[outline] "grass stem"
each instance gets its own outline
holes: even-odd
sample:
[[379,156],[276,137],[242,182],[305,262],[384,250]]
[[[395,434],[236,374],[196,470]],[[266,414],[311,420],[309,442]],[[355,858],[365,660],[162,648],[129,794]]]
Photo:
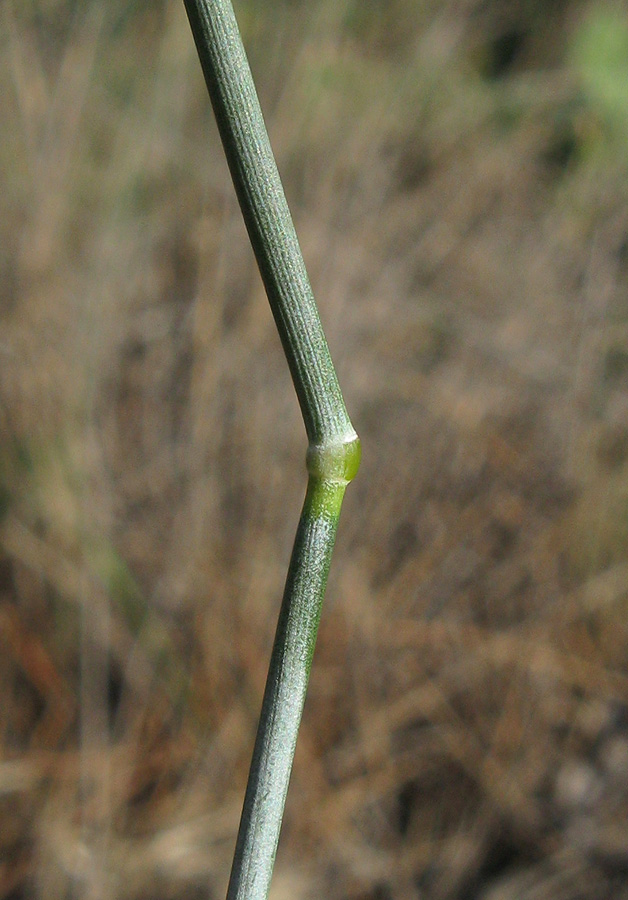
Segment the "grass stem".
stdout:
[[342,501],[347,484],[356,475],[360,459],[360,444],[347,413],[321,323],[230,0],[184,0],[233,181],[292,376],[309,442],[307,457],[308,486],[291,559],[272,654],[227,896],[228,900],[264,900],[268,895],[287,791]]

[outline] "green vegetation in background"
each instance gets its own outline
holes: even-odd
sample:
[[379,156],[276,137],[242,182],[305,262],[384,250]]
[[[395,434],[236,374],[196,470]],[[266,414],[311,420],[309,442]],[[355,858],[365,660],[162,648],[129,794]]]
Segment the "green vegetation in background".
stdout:
[[591,128],[587,138],[592,150],[598,145],[613,150],[615,144],[625,147],[628,141],[628,20],[625,13],[609,8],[593,8],[576,29],[572,37],[569,49],[570,63],[579,80],[580,86],[587,104],[597,119],[597,129]]

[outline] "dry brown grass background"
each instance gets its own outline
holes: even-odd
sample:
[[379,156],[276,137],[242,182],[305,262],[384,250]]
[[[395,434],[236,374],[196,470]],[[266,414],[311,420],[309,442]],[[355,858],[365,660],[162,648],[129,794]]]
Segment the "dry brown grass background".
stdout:
[[[363,470],[346,498],[271,897],[364,900],[593,900],[628,897],[628,300],[628,218],[626,174],[625,4],[591,2],[243,0],[236,7],[328,337],[364,453]],[[219,146],[182,2],[4,2],[1,7],[0,428],[0,898],[185,899],[224,893],[281,590],[305,484],[303,427]],[[608,56],[612,62],[609,93],[599,87]]]

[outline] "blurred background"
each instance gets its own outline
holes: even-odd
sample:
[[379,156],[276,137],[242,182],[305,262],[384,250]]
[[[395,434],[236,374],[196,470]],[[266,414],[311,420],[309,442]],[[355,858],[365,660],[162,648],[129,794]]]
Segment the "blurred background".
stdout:
[[[628,4],[598,0],[237,0],[236,9],[332,352],[364,453],[360,476],[347,492],[271,895],[276,900],[598,900],[628,896]],[[184,10],[180,0],[6,0],[0,7],[0,742],[0,898],[187,900],[224,895],[276,617],[306,480],[304,428],[226,169]]]

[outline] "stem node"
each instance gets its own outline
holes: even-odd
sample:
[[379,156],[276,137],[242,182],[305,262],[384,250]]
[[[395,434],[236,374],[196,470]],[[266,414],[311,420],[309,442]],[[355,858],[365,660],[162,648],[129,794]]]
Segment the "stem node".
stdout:
[[307,469],[310,476],[320,481],[339,482],[346,485],[355,477],[359,468],[361,456],[361,446],[358,436],[353,432],[342,441],[330,440],[320,444],[310,443],[306,459]]

